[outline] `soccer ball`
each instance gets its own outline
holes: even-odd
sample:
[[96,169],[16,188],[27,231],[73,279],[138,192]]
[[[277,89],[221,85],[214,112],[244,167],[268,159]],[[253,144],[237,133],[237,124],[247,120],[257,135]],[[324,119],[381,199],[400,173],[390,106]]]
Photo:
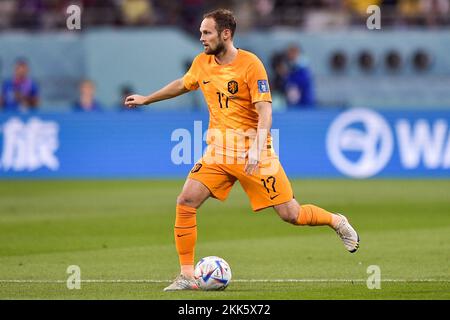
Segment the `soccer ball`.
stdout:
[[231,269],[228,263],[223,259],[219,257],[215,256],[209,256],[203,258],[196,264],[194,272],[194,277],[198,282],[200,289],[205,290],[224,290],[228,285],[232,277]]

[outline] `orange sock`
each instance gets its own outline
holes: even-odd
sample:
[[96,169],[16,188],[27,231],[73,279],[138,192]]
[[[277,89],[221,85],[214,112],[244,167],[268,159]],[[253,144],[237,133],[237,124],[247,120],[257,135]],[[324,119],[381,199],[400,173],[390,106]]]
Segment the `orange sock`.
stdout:
[[302,205],[299,216],[297,221],[297,225],[307,225],[312,226],[327,225],[332,226],[332,214],[329,212],[321,208],[314,205],[308,205]]
[[191,207],[180,205],[176,205],[176,218],[174,230],[174,234],[176,247],[179,257],[180,265],[194,265],[194,251],[197,237],[196,214],[196,209]]

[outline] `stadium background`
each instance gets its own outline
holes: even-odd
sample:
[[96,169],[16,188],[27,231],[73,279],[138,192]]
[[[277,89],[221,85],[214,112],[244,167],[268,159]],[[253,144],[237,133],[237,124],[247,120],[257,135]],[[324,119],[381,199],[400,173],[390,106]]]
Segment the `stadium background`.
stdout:
[[[281,265],[284,274],[258,267],[256,276],[248,271],[245,251],[234,251],[227,246],[230,239],[256,251],[262,249],[252,242],[258,239],[269,248],[276,242],[290,246],[292,239],[300,239],[306,244],[329,243],[328,233],[320,231],[292,231],[280,223],[265,237],[258,233],[272,225],[273,217],[263,216],[257,223],[248,217],[249,206],[240,187],[233,192],[228,204],[211,203],[204,207],[204,241],[199,243],[199,254],[226,255],[241,281],[227,296],[201,296],[205,298],[449,298],[448,246],[450,204],[448,200],[450,157],[450,12],[448,0],[347,1],[343,0],[302,1],[257,0],[253,1],[164,1],[154,0],[50,1],[0,1],[0,80],[11,77],[16,59],[24,58],[28,61],[32,78],[38,82],[40,101],[36,109],[0,113],[0,206],[1,232],[0,257],[3,261],[0,276],[1,298],[169,298],[155,293],[176,270],[176,258],[171,240],[172,208],[185,176],[201,152],[198,142],[208,125],[207,108],[199,91],[153,105],[141,111],[124,110],[122,91],[126,86],[136,93],[147,94],[182,76],[201,49],[197,30],[202,14],[209,9],[224,7],[234,10],[238,23],[235,46],[257,53],[266,66],[271,84],[275,83],[274,56],[294,45],[301,47],[301,63],[311,71],[316,99],[315,104],[288,108],[286,91],[273,89],[274,129],[278,130],[277,150],[289,177],[301,179],[292,181],[300,201],[314,201],[349,214],[367,234],[367,251],[356,258],[342,257],[326,248],[315,253],[308,248],[306,256],[322,256],[298,274]],[[154,279],[142,282],[150,288],[146,295],[141,287],[134,296],[121,287],[111,295],[104,294],[109,283],[101,283],[77,295],[65,288],[65,267],[68,263],[86,265],[91,279]],[[374,295],[361,280],[358,288],[342,288],[342,295],[329,293],[329,286],[346,286],[346,279],[360,279],[367,276],[360,263],[385,265],[391,281],[380,296]],[[102,105],[102,112],[74,112],[72,106],[79,94],[79,83],[85,79],[93,81],[96,87],[96,98]],[[271,291],[264,283],[244,282],[249,279],[312,279],[340,278],[342,282],[293,282]],[[72,3],[81,7],[81,30],[67,30],[67,9]],[[365,11],[371,3],[381,7],[381,29],[369,30],[365,22],[371,14]],[[247,232],[228,221],[229,232],[216,230],[221,213],[247,226]],[[110,269],[104,261],[114,263],[115,250],[120,251],[119,257],[136,257],[132,266],[124,262]],[[349,266],[341,272],[317,271],[324,257],[331,257],[330,267]],[[399,249],[386,253],[389,263],[378,255],[395,241],[399,242]],[[99,247],[104,262],[89,264]],[[288,253],[280,252],[281,260],[296,263]],[[189,148],[179,152],[177,146],[190,140]],[[274,295],[262,296],[258,293],[266,289]],[[384,230],[398,231],[402,235],[385,234]],[[429,221],[422,223],[422,214],[428,214]]]

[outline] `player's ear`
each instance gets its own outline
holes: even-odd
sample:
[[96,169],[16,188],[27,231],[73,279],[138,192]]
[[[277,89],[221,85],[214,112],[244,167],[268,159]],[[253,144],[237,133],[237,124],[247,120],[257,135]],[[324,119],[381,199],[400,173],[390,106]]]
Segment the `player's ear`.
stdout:
[[231,38],[231,30],[229,29],[224,29],[222,32],[223,41],[224,40],[232,39]]

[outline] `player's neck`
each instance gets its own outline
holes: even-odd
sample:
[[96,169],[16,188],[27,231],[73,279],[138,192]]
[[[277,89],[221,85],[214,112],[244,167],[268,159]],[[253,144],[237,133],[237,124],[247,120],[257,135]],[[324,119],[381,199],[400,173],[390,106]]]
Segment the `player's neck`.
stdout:
[[230,63],[234,61],[237,56],[239,50],[232,45],[228,46],[230,47],[224,49],[222,52],[217,55],[215,55],[215,59],[218,64],[221,65],[225,65]]

